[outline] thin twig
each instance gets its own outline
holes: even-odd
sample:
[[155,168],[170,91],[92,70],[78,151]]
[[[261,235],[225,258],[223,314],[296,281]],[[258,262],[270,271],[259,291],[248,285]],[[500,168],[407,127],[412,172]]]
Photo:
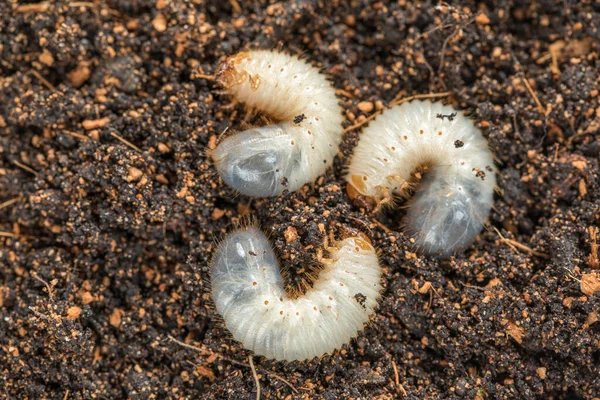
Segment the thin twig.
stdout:
[[254,367],[253,357],[250,355],[248,358],[250,367],[257,387],[256,398],[257,400],[261,400],[260,399],[261,390],[260,381],[256,372],[255,365]]
[[382,223],[375,218],[373,218],[372,221],[374,223],[383,230],[384,230],[385,233],[389,233],[392,231]]
[[73,2],[69,4],[69,7],[94,7],[95,5],[94,3],[90,2],[85,2],[79,1],[81,2]]
[[5,237],[18,238],[22,236],[9,232],[0,231],[0,237]]
[[378,111],[377,111],[368,117],[361,121],[355,124],[350,126],[343,130],[343,134],[348,133],[346,132],[352,131],[360,127],[373,119],[382,113],[382,110]]
[[141,149],[125,139],[113,132],[110,132],[110,135],[120,141],[134,150],[138,152],[143,153],[143,152]]
[[49,89],[52,90],[56,90],[55,86],[53,85],[47,80],[38,72],[35,70],[30,70],[29,72],[33,75],[45,86]]
[[551,258],[547,254],[535,251],[529,247],[514,240],[506,238],[502,235],[498,229],[494,227],[494,229],[499,236],[500,236],[501,240],[513,248],[513,249],[516,248],[529,253],[533,255],[542,258],[547,259]]
[[400,385],[398,369],[397,370],[397,366],[394,360],[392,360],[392,365],[394,372],[395,378],[395,382],[398,387]]
[[[395,99],[390,103],[389,107],[391,107],[410,101],[417,99],[431,98],[444,97],[448,96],[452,94],[452,92],[449,91],[440,93],[421,94],[415,95],[405,98]],[[355,124],[348,127],[343,130],[343,134],[354,130],[362,126],[372,120],[383,112],[383,110],[379,110],[369,116],[365,119]]]
[[22,199],[23,199],[23,196],[19,196],[19,197],[14,198],[6,201],[0,204],[0,210],[9,206],[16,203]]
[[38,172],[33,169],[30,167],[18,161],[14,161],[13,163],[24,170],[31,173],[36,176],[38,176]]
[[[236,365],[251,368],[249,364],[237,361],[217,353],[210,352],[198,347],[188,344],[177,339],[170,335],[168,335],[167,338],[172,341],[184,347],[189,349],[194,350],[204,355],[209,356],[215,355],[218,358]],[[286,379],[275,373],[267,370],[261,369],[261,372],[271,376],[287,385],[294,393],[299,394],[298,390],[288,381]]]
[[522,79],[527,89],[537,105],[539,111],[545,116],[547,115],[546,111],[544,107],[533,89],[528,81],[528,79],[523,75]]
[[48,11],[50,5],[49,2],[44,1],[44,2],[32,4],[27,4],[21,5],[16,8],[15,12],[19,13],[38,12],[42,13]]
[[451,90],[446,92],[414,95],[406,98],[402,98],[397,100],[392,101],[392,103],[390,103],[390,106],[394,106],[410,101],[417,99],[431,98],[446,97],[451,95],[452,94]]
[[52,300],[53,296],[53,293],[50,285],[44,280],[34,271],[32,271],[31,274],[34,278],[46,286],[50,300]]
[[392,360],[392,365],[394,372],[395,378],[395,382],[396,386],[401,392],[403,396],[403,398],[407,397],[407,393],[402,384],[400,383],[399,376],[397,368],[397,366],[394,360]]
[[90,139],[89,137],[79,133],[67,130],[63,130],[64,133],[68,135],[82,140],[86,140]]
[[10,232],[0,231],[0,237],[7,237],[21,239],[31,239],[35,238],[42,239],[46,239],[46,237],[36,237],[29,235],[25,235],[17,234]]
[[234,13],[238,14],[242,12],[242,10],[237,0],[229,0],[231,7]]
[[40,318],[53,323],[55,322],[52,318],[36,310],[31,306],[27,307],[37,316]]
[[353,98],[354,96],[352,94],[345,90],[341,89],[337,89],[336,92],[337,95],[339,95],[343,96],[347,98]]
[[444,29],[455,26],[455,24],[451,24],[441,25],[441,24],[429,30],[419,34],[416,39],[416,40],[420,40],[421,38],[430,34],[438,30],[443,29]]
[[216,76],[214,75],[198,74],[194,74],[194,78],[206,79],[207,80],[214,81],[216,78]]
[[447,37],[443,43],[440,56],[440,62],[438,68],[438,74],[440,73],[443,67],[444,63],[445,54],[446,48],[448,44],[461,30],[465,28],[476,20],[480,13],[479,13],[464,23],[462,24],[456,29]]

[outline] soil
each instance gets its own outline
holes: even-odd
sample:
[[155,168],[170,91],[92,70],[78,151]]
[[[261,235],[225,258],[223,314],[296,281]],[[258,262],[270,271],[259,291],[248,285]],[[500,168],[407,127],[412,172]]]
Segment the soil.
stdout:
[[[600,223],[600,6],[594,1],[465,1],[461,6],[426,2],[308,1],[92,0],[83,2],[7,0],[0,3],[0,315],[0,399],[159,399],[170,398],[255,399],[258,386],[249,364],[254,363],[262,398],[385,399],[588,399],[600,397],[600,276],[596,230]],[[466,251],[444,262],[416,254],[400,227],[405,208],[374,214],[347,199],[343,170],[366,118],[397,100],[425,94],[468,111],[484,132],[497,159],[498,189],[488,227]],[[385,287],[379,310],[361,335],[333,355],[307,363],[280,363],[253,357],[230,337],[210,302],[207,267],[219,238],[250,217],[268,232],[289,273],[289,286],[301,285],[326,237],[352,228],[366,233],[380,251]],[[237,195],[218,179],[206,153],[225,129],[240,130],[245,111],[240,105],[229,109],[212,76],[224,58],[246,48],[277,48],[306,57],[330,76],[345,111],[347,132],[335,165],[314,184],[275,199],[252,199]],[[284,236],[291,225],[298,238],[288,243]]]

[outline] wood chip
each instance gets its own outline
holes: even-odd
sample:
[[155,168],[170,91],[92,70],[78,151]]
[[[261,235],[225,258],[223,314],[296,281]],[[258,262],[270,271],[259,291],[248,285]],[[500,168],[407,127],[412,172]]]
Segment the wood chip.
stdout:
[[359,110],[365,113],[369,113],[374,109],[374,105],[372,102],[364,101],[362,102],[360,102],[357,107],[358,107]]
[[509,322],[507,330],[507,334],[513,338],[517,343],[522,344],[522,337],[524,333],[524,329],[523,328],[518,326],[514,323],[513,322]]
[[598,274],[595,272],[590,272],[592,273],[583,274],[581,278],[580,289],[582,292],[588,296],[592,296],[596,292],[600,291],[600,282],[598,279]]
[[478,24],[482,25],[486,25],[490,23],[491,22],[488,16],[483,12],[480,13],[480,14],[476,16],[475,21]]
[[83,128],[87,130],[97,129],[98,128],[103,127],[109,123],[110,122],[110,118],[106,117],[103,118],[94,120],[84,120],[82,123]]
[[167,21],[165,16],[161,13],[158,13],[154,19],[153,18],[152,24],[155,30],[159,32],[164,32],[167,28]]
[[221,218],[225,213],[225,210],[219,208],[216,208],[212,211],[211,216],[212,220],[217,220]]
[[422,294],[426,294],[431,288],[432,286],[431,282],[426,281],[418,290],[418,292]]
[[41,53],[39,57],[39,61],[43,64],[47,66],[52,66],[54,63],[54,59],[51,53],[46,49],[44,49],[42,53]]
[[43,3],[21,5],[16,8],[16,12],[18,13],[22,13],[35,12],[42,13],[48,11],[50,4],[47,2],[41,2]]
[[137,181],[143,176],[143,172],[139,169],[134,167],[130,167],[128,170],[128,174],[126,178],[127,182],[130,182]]
[[80,307],[76,306],[72,306],[67,310],[66,317],[71,320],[73,320],[77,319],[80,315],[82,311],[82,310]]
[[540,367],[536,369],[536,371],[541,380],[546,378],[546,368],[544,367]]
[[297,231],[294,227],[290,226],[289,226],[284,233],[284,237],[286,241],[287,244],[294,242],[296,239],[297,241],[298,235]]
[[125,313],[122,309],[116,308],[112,311],[112,312],[109,318],[109,321],[112,326],[116,328],[120,326],[122,317]]
[[166,145],[162,143],[158,143],[157,147],[160,153],[161,153],[165,154],[170,152],[170,148]]
[[91,76],[91,72],[90,68],[86,65],[82,64],[73,70],[68,73],[67,76],[73,87],[78,88],[82,86]]
[[83,291],[80,295],[83,306],[89,304],[94,301],[94,299],[92,295],[89,291]]

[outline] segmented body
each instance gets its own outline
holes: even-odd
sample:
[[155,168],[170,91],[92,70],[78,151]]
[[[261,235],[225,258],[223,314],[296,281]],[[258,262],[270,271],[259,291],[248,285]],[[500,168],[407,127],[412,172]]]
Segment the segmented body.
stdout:
[[259,229],[252,227],[236,231],[225,238],[217,250],[211,266],[212,297],[218,311],[232,335],[248,349],[259,355],[272,359],[289,361],[311,359],[331,352],[340,347],[358,334],[373,312],[382,289],[380,283],[381,272],[375,250],[365,237],[360,236],[347,238],[335,244],[314,285],[303,296],[293,299],[285,291],[279,264],[267,238]]
[[284,53],[269,51],[249,51],[230,57],[221,67],[216,79],[234,99],[278,122],[274,124],[250,129],[229,137],[219,144],[212,155],[218,172],[225,182],[243,194],[260,197],[277,196],[285,189],[292,192],[313,181],[331,165],[341,140],[342,130],[342,112],[335,94],[335,89],[319,70],[302,60]]
[[411,188],[411,175],[421,166],[429,167],[410,202],[406,220],[407,232],[416,239],[415,245],[426,253],[443,256],[448,256],[470,245],[481,230],[491,209],[496,180],[493,159],[486,140],[479,129],[463,113],[443,104],[426,101],[413,101],[387,110],[375,119],[361,135],[348,168],[347,181],[356,192],[377,202],[384,201],[394,195],[407,195],[407,190]]

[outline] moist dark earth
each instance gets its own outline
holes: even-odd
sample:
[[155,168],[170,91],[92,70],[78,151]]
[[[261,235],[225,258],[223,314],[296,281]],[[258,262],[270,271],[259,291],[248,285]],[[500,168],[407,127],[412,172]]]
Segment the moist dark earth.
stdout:
[[[598,257],[600,214],[600,33],[600,6],[592,1],[498,1],[439,4],[435,2],[311,1],[266,2],[233,0],[109,0],[32,2],[3,0],[0,7],[0,399],[158,399],[171,398],[254,399],[258,391],[247,351],[231,338],[210,301],[208,266],[218,240],[237,225],[252,220],[268,233],[286,269],[288,288],[306,287],[317,270],[316,253],[328,236],[338,238],[350,229],[366,233],[380,252],[384,288],[379,308],[360,336],[333,354],[311,362],[280,363],[253,357],[262,398],[359,399],[591,399],[600,397],[600,276]],[[407,202],[378,214],[347,196],[343,171],[366,119],[395,102],[426,94],[466,111],[488,139],[498,170],[498,188],[487,228],[468,249],[444,261],[418,254],[401,228]],[[274,199],[253,199],[238,195],[219,180],[207,154],[227,127],[233,132],[245,129],[246,110],[221,94],[213,76],[226,57],[244,49],[277,49],[302,56],[330,77],[344,109],[346,134],[334,166],[313,184]]]

